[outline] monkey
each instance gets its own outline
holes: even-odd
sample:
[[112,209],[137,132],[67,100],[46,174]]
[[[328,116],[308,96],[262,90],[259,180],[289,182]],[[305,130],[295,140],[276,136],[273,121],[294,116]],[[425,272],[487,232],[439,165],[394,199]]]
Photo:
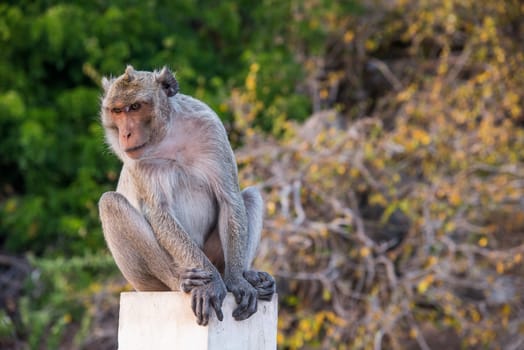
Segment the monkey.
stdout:
[[207,325],[213,309],[219,321],[223,321],[222,304],[228,290],[233,294],[237,304],[232,316],[239,321],[249,318],[257,309],[257,299],[270,301],[276,289],[274,278],[267,272],[250,270],[261,235],[264,208],[261,193],[255,186],[240,191],[237,164],[224,126],[215,112],[204,102],[179,92],[178,80],[167,67],[152,72],[136,70],[128,65],[121,77],[102,78],[101,122],[108,146],[123,163],[116,190],[103,193],[99,201],[99,214],[106,243],[120,271],[136,291],[182,291],[191,294],[191,307],[199,325]]

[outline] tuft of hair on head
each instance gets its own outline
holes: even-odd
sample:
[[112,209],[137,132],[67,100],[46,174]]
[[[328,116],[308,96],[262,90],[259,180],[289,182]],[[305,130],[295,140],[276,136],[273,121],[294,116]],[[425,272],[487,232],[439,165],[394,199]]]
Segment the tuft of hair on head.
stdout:
[[106,78],[108,77],[102,77],[101,82],[102,86],[104,90],[104,91],[108,91],[108,90],[114,81],[114,78],[112,77]]
[[173,74],[165,65],[160,72],[155,72],[155,79],[160,85],[168,97],[171,97],[177,94],[179,90],[178,82]]

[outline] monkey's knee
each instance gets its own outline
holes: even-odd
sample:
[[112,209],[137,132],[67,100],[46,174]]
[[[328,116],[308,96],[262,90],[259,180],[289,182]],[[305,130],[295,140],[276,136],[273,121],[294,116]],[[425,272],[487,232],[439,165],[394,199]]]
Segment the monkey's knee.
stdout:
[[261,193],[256,187],[248,187],[241,192],[246,210],[248,221],[248,228],[250,236],[254,236],[255,238],[259,239],[261,230],[262,230],[262,225],[264,213],[264,205]]
[[260,191],[254,187],[248,187],[242,191],[242,195],[246,210],[248,222],[248,248],[247,255],[250,266],[255,257],[257,248],[260,241],[262,229],[264,211],[263,204],[263,200]]
[[263,210],[263,201],[262,196],[258,188],[254,187],[247,187],[241,192],[247,211],[252,213],[256,213],[262,216]]
[[109,191],[104,193],[99,200],[98,204],[101,217],[106,214],[109,215],[113,215],[122,210],[124,207],[129,206],[127,199],[122,195],[118,193],[113,191]]

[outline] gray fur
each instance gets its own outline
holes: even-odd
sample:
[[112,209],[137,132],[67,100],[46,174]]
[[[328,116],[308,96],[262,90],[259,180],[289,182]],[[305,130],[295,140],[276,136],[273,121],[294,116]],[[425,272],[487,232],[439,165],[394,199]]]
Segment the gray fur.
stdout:
[[[269,299],[274,291],[274,281],[270,275],[249,270],[261,235],[263,214],[263,202],[259,191],[252,187],[241,192],[238,185],[237,166],[223,126],[216,114],[204,103],[191,97],[179,94],[175,77],[165,67],[160,73],[135,71],[130,65],[120,78],[104,81],[105,96],[102,101],[101,118],[109,145],[123,163],[117,191],[105,193],[99,201],[100,216],[106,241],[122,273],[136,290],[182,290],[192,293],[192,306],[199,324],[207,325],[211,311],[215,309],[218,319],[222,319],[221,306],[227,290],[234,294],[239,305],[232,315],[239,320],[246,319],[256,311],[257,298]],[[136,154],[127,153],[121,145],[123,137],[115,126],[111,111],[115,107],[129,106],[137,101],[149,101],[148,113],[153,113],[152,119],[132,127],[125,133],[140,131],[144,136],[139,140],[146,145]],[[140,120],[140,111],[130,116],[130,120]],[[176,89],[175,93],[166,91],[166,85]]]

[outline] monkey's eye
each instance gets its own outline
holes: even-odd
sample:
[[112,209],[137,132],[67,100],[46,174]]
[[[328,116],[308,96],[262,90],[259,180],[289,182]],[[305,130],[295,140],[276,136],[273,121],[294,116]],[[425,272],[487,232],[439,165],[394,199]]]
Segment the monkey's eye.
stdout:
[[122,113],[123,109],[121,108],[115,108],[117,107],[113,108],[112,107],[111,112],[115,114],[119,114]]
[[141,108],[141,104],[137,102],[132,104],[129,107],[130,110],[133,111],[137,111]]

